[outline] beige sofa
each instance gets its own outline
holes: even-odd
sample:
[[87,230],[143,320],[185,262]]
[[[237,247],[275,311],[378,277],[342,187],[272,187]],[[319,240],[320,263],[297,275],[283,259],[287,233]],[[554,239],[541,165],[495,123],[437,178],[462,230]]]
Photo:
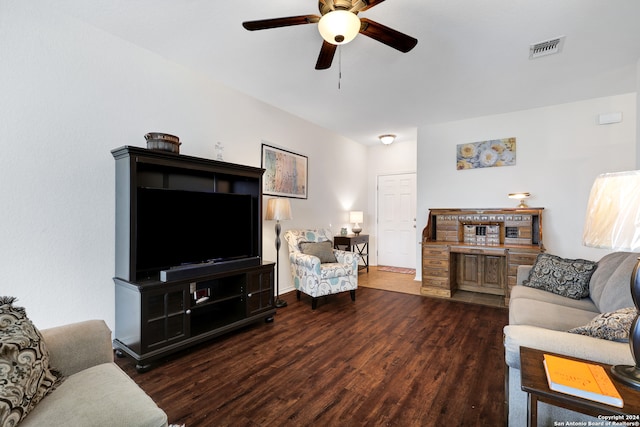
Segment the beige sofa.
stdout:
[[66,378],[63,383],[41,401],[20,424],[20,427],[96,426],[125,427],[167,427],[167,416],[142,389],[115,364],[111,340],[111,332],[105,323],[99,320],[91,320],[41,331],[50,354],[50,365],[61,372]]
[[[519,348],[524,346],[609,364],[635,364],[628,343],[612,341],[566,332],[570,329],[585,325],[601,313],[610,312],[627,307],[634,307],[630,291],[630,283],[632,271],[640,254],[636,253],[618,252],[603,256],[589,282],[589,297],[576,300],[538,289],[522,286],[523,281],[528,278],[531,266],[519,266],[517,276],[517,285],[512,289],[509,307],[509,324],[504,329],[505,360],[507,367],[507,401],[509,426],[518,427],[526,425],[527,403],[527,394],[521,389]],[[553,426],[555,422],[582,421],[586,423],[600,420],[570,411],[549,406],[541,403],[538,410],[538,420],[540,426]]]

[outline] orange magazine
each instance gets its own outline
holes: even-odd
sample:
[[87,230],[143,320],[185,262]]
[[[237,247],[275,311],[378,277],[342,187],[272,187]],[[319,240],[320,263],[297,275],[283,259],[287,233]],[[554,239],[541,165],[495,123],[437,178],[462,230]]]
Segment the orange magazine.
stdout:
[[622,408],[624,404],[621,396],[602,366],[568,359],[556,356],[544,354],[544,365],[550,389],[556,391],[583,398]]

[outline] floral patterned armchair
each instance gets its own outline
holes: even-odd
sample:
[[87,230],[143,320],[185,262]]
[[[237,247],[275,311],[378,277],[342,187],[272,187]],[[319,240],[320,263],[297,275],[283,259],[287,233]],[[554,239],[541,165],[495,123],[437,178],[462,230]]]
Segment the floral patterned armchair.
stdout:
[[[359,255],[355,253],[333,249],[332,238],[328,230],[320,229],[316,230],[302,229],[286,231],[283,235],[288,244],[290,265],[298,300],[299,300],[301,291],[312,297],[312,309],[316,309],[318,297],[350,291],[352,301],[355,301],[355,292],[357,288]],[[327,241],[331,243],[331,247],[329,257],[335,256],[335,262],[322,262],[318,256],[302,253],[311,251],[305,249],[309,243],[318,243]]]

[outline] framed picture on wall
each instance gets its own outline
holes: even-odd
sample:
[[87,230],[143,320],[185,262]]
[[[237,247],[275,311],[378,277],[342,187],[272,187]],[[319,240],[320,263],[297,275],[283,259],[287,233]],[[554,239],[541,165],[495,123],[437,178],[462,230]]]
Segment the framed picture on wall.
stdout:
[[516,137],[497,139],[478,142],[461,144],[457,145],[457,150],[456,166],[457,170],[461,170],[492,167],[508,166],[512,166],[516,164]]
[[263,194],[285,197],[307,199],[308,195],[308,157],[263,143],[262,146],[262,166],[265,170],[263,177]]

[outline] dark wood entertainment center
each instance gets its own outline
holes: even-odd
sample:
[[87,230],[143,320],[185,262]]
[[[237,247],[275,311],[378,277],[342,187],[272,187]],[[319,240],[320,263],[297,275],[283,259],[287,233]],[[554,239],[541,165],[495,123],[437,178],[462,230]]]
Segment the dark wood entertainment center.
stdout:
[[[116,325],[113,344],[119,357],[129,356],[136,360],[136,369],[141,372],[150,369],[152,362],[173,353],[254,322],[262,321],[271,322],[276,311],[274,303],[274,263],[262,261],[262,181],[263,169],[165,152],[126,146],[111,151],[116,163],[116,243],[115,290]],[[138,240],[139,224],[146,219],[140,217],[143,208],[139,206],[141,189],[162,189],[172,192],[235,194],[250,202],[251,255],[243,258],[216,259],[191,265],[153,268],[143,264],[142,257],[137,252],[142,246]],[[226,233],[225,224],[216,224],[220,231],[220,241]],[[165,217],[168,229],[175,218]],[[193,241],[203,237],[195,234]]]

